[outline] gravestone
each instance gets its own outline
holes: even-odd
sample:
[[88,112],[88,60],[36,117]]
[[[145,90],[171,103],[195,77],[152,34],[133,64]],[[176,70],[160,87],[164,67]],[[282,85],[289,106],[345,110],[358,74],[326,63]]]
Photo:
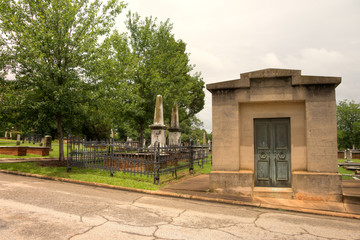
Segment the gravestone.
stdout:
[[345,151],[346,159],[346,163],[351,163],[352,162],[351,159],[351,150],[350,149],[346,149]]
[[156,96],[156,101],[154,115],[154,121],[152,125],[150,125],[151,131],[151,146],[154,146],[155,142],[158,142],[160,147],[161,147],[165,146],[166,142],[165,130],[168,128],[164,125],[163,110],[163,105],[162,98],[161,94]]
[[9,132],[5,131],[5,137],[4,135],[5,139],[7,139],[8,135],[8,133]]
[[[212,93],[212,118],[213,122],[212,171],[210,175],[210,191],[226,192],[249,196],[271,196],[299,199],[333,201],[342,201],[342,187],[341,176],[338,172],[336,110],[335,88],[341,83],[341,77],[313,76],[301,75],[301,70],[283,69],[265,69],[241,74],[239,79],[209,84],[205,87]],[[277,192],[281,186],[282,195]]]
[[17,138],[16,145],[20,145],[20,136],[21,138],[20,134],[17,134]]
[[51,150],[52,144],[52,137],[50,135],[46,135],[44,139],[44,147],[49,147]]
[[168,129],[169,133],[169,145],[172,146],[180,146],[181,144],[181,130],[179,124],[179,118],[178,111],[178,107],[176,103],[174,103],[174,105],[172,109],[172,113],[171,117],[170,128]]

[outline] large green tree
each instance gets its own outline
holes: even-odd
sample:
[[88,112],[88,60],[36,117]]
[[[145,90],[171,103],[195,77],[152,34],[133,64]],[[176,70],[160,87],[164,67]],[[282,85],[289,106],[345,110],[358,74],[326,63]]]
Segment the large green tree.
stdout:
[[2,57],[2,70],[10,70],[15,76],[15,84],[14,88],[21,101],[22,111],[28,119],[33,119],[35,124],[38,120],[37,128],[43,124],[50,124],[49,120],[56,123],[60,147],[60,159],[64,159],[63,148],[63,128],[71,128],[75,114],[84,111],[82,107],[92,96],[91,92],[96,92],[97,85],[89,75],[90,68],[89,64],[94,62],[94,57],[99,45],[99,37],[108,35],[113,27],[115,18],[125,6],[122,1],[110,0],[105,4],[98,0],[91,1],[87,0],[1,0],[0,15],[1,40],[0,44]]
[[339,102],[337,106],[337,118],[338,138],[338,142],[339,148],[351,148],[360,146],[360,104],[353,101],[344,100]]
[[135,128],[139,134],[140,139],[143,139],[145,130],[152,124],[156,97],[156,95],[162,95],[163,99],[165,120],[169,122],[172,107],[175,101],[178,103],[179,109],[180,120],[188,118],[194,115],[204,108],[204,83],[199,73],[192,73],[194,66],[189,63],[189,55],[186,51],[186,45],[181,39],[176,39],[172,32],[173,27],[169,20],[159,23],[156,18],[148,17],[142,20],[138,14],[128,13],[126,24],[128,35],[116,33],[104,44],[102,57],[104,58],[101,62],[107,64],[97,71],[105,76],[113,76],[108,80],[116,83],[111,91],[126,97],[118,100],[114,97],[114,106],[118,106],[117,101],[122,104],[113,111],[123,123],[125,122]]

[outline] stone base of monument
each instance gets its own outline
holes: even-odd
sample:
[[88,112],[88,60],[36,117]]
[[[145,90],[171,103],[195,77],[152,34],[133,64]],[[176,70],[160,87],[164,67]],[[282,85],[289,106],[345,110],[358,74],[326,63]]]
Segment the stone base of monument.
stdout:
[[27,153],[30,154],[37,154],[43,156],[49,156],[50,148],[48,147],[37,147],[30,146],[26,147],[27,149]]
[[242,170],[240,171],[212,171],[210,174],[210,191],[219,193],[223,193],[238,194],[244,196],[251,196],[252,194],[254,182],[254,172],[250,170]]
[[293,182],[292,186],[294,193],[294,199],[305,200],[335,201],[337,202],[342,201],[342,178],[341,174],[335,173],[321,173],[301,171],[297,171],[292,173],[292,180]]
[[341,175],[337,173],[320,173],[301,171],[296,171],[292,172],[292,188],[264,187],[254,187],[254,172],[250,170],[241,170],[239,171],[212,171],[210,174],[210,191],[220,193],[236,194],[240,196],[267,197],[315,201],[320,201],[341,202],[343,198],[342,196]]
[[27,147],[17,146],[0,146],[0,154],[12,155],[19,156],[25,156],[27,153]]
[[25,156],[29,153],[30,154],[37,154],[43,156],[48,156],[49,154],[50,148],[41,147],[23,146],[0,146],[0,154],[14,155],[19,156]]

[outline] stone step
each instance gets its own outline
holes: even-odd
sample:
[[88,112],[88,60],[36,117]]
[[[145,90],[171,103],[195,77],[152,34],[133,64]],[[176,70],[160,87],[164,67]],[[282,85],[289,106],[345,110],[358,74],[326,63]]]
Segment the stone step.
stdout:
[[343,194],[343,202],[349,204],[355,204],[360,205],[360,195],[348,194]]
[[283,188],[265,187],[255,187],[253,190],[253,197],[257,197],[276,198],[289,199],[293,199],[294,195],[292,188]]

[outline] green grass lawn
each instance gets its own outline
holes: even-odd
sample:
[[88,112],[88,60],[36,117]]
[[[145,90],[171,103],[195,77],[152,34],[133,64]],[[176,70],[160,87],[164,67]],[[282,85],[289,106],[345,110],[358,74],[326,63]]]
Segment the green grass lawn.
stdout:
[[[343,174],[355,174],[355,172],[351,170],[348,170],[342,167],[338,167],[338,173]],[[355,163],[360,163],[360,159],[352,159],[350,160],[354,162]],[[339,164],[340,163],[342,163],[346,162],[346,159],[338,159]],[[350,179],[350,180],[354,178],[347,176],[342,176],[342,179]]]
[[[360,159],[352,159],[350,160],[356,163],[360,163]],[[341,163],[346,162],[346,159],[338,159],[338,162]]]
[[155,190],[165,186],[171,182],[175,182],[185,177],[208,173],[212,170],[211,163],[207,163],[201,168],[195,164],[194,167],[194,174],[190,175],[188,169],[185,169],[177,172],[178,179],[174,178],[171,173],[160,175],[160,185],[153,184],[153,177],[149,177],[119,172],[115,173],[113,177],[110,176],[109,172],[99,170],[76,168],[75,167],[68,173],[66,167],[44,167],[39,165],[39,162],[26,162],[24,163],[0,163],[0,169],[11,171],[15,171],[29,173],[38,174],[46,176],[58,177],[79,180],[89,182],[101,183],[118,186],[140,189]]
[[[48,156],[43,156],[35,154],[28,154],[25,156],[18,156],[12,155],[0,154],[0,158],[35,158],[48,157],[52,157],[56,158],[59,157],[59,146],[58,142],[53,141],[52,143],[52,147],[53,151],[50,151],[50,155]],[[0,139],[0,146],[16,146],[16,140],[10,140]],[[38,143],[33,144],[31,141],[30,143],[26,142],[23,143],[21,142],[20,146],[39,146],[39,143]],[[67,151],[66,144],[64,144],[64,152],[66,158]]]

